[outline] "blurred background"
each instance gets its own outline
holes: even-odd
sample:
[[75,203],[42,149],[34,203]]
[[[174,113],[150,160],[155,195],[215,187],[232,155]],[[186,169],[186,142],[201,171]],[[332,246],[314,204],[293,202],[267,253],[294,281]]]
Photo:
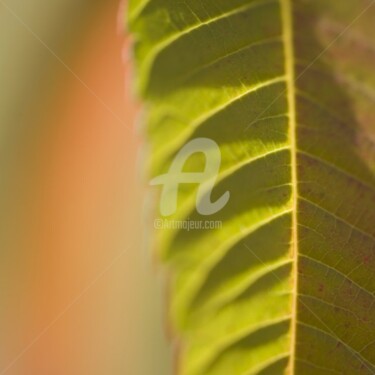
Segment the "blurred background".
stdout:
[[117,0],[0,0],[0,190],[0,375],[75,375],[167,375],[171,373],[172,346],[169,342],[164,325],[164,289],[161,274],[147,245],[143,206],[145,188],[139,163],[142,138],[135,125],[139,107],[131,92],[132,81],[127,36],[122,26],[125,12]]

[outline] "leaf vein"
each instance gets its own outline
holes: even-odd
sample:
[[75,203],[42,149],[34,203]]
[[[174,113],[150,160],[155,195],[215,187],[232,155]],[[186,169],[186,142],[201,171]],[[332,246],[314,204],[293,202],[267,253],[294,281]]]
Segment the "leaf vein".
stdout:
[[351,223],[345,219],[336,215],[336,214],[330,211],[317,203],[310,200],[301,196],[299,196],[299,200],[300,199],[315,207],[324,212],[328,215],[345,224],[350,227],[357,232],[362,234],[362,235],[375,241],[375,236],[371,233]]

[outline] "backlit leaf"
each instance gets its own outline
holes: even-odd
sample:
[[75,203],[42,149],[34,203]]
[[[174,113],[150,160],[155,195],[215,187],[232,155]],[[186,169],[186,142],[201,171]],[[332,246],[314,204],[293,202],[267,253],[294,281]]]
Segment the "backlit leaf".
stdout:
[[[180,149],[194,138],[210,138],[220,146],[221,167],[212,196],[213,202],[229,190],[231,199],[222,210],[210,216],[208,220],[222,222],[221,228],[209,230],[166,229],[156,231],[157,242],[172,274],[171,311],[174,326],[181,340],[180,373],[186,375],[375,374],[375,43],[375,4],[369,0],[184,0],[132,0],[129,9],[129,24],[134,36],[139,90],[144,97],[147,109],[147,131],[150,142],[149,172],[153,178],[167,172]],[[180,185],[177,213],[167,220],[207,220],[197,212],[195,205],[197,185]],[[207,160],[197,154],[189,160],[184,171],[202,171]]]

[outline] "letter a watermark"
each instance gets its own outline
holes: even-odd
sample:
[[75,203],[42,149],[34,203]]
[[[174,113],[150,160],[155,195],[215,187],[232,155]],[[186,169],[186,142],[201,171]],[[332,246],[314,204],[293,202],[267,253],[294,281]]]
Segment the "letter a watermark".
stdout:
[[[211,193],[218,175],[221,163],[221,154],[219,146],[212,139],[206,138],[196,138],[185,145],[178,153],[174,159],[168,172],[153,179],[150,183],[152,185],[163,185],[160,204],[160,211],[162,216],[169,216],[174,214],[177,209],[178,191],[179,185],[183,183],[200,184],[198,191],[196,201],[196,207],[199,214],[207,216],[214,214],[221,210],[229,202],[230,194],[227,190],[216,202],[211,202]],[[203,153],[205,157],[205,168],[203,172],[194,173],[182,172],[183,167],[190,156],[196,153]]]

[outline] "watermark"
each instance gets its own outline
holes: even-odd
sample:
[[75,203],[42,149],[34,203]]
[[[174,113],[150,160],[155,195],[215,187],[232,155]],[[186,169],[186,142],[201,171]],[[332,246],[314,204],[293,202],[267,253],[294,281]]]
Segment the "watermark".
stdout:
[[[220,149],[216,142],[208,138],[196,138],[187,143],[178,153],[173,160],[168,172],[153,179],[150,183],[152,185],[163,185],[160,203],[160,212],[163,217],[167,217],[172,215],[177,211],[178,189],[180,184],[199,184],[196,200],[196,208],[198,213],[204,216],[212,215],[223,209],[228,202],[230,197],[230,192],[226,192],[214,202],[211,201],[211,194],[215,184],[221,165],[221,154]],[[187,160],[195,153],[203,153],[205,157],[205,167],[203,172],[193,172],[195,173],[182,172],[184,166]]]
[[155,219],[154,224],[154,229],[173,230],[183,230],[187,231],[200,230],[214,230],[222,228],[222,221],[206,220],[179,220],[159,219]]

